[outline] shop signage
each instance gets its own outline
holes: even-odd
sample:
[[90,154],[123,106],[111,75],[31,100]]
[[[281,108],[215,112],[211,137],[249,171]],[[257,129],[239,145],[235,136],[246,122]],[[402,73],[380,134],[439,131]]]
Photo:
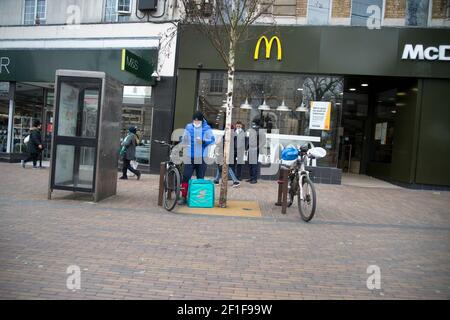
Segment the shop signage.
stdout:
[[270,59],[272,45],[274,41],[276,42],[277,46],[277,60],[280,61],[282,60],[282,51],[281,42],[279,38],[277,36],[273,36],[269,41],[267,37],[265,36],[261,36],[257,41],[254,53],[254,60],[258,60],[259,58],[259,54],[261,42],[264,40],[265,44],[266,53],[265,55],[266,59]]
[[331,102],[317,101],[311,101],[310,106],[311,104],[310,119],[309,128],[316,130],[330,130],[331,107]]
[[152,74],[154,70],[153,66],[143,58],[137,55],[126,49],[122,49],[121,70],[129,72],[140,78],[145,80],[152,81]]
[[6,73],[10,74],[9,66],[10,62],[10,58],[6,56],[2,56],[4,57],[0,57],[0,74],[5,73]]
[[410,59],[411,60],[428,60],[432,61],[435,60],[446,61],[450,61],[450,45],[441,45],[437,47],[430,46],[426,48],[421,44],[411,45],[413,44],[406,44],[403,51],[402,58],[404,60]]

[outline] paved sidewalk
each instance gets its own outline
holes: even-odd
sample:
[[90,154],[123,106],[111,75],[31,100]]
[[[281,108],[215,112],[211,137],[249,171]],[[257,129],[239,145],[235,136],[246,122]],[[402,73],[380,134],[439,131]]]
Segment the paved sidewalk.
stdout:
[[[229,198],[235,200],[258,200],[263,214],[262,218],[242,218],[168,213],[157,206],[158,176],[144,175],[141,180],[119,181],[117,196],[95,204],[84,198],[73,200],[72,194],[56,190],[53,201],[47,201],[48,170],[23,169],[17,164],[0,163],[0,298],[13,299],[252,299],[450,299],[450,192],[421,191],[398,188],[317,185],[319,203],[317,215],[310,224],[302,222],[294,205],[285,216],[275,204],[277,183],[264,181],[254,185],[243,183],[241,187],[229,190]],[[81,289],[74,291],[66,289],[67,269],[72,264],[81,268]],[[370,264],[381,268],[381,290],[368,290],[366,284],[369,275],[365,272]]]

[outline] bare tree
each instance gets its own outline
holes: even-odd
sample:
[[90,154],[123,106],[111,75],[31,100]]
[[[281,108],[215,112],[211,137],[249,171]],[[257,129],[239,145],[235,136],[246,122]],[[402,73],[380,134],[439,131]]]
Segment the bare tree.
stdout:
[[265,18],[264,24],[274,25],[273,16],[269,13],[271,12],[274,0],[181,0],[185,9],[185,13],[181,20],[181,24],[194,25],[201,33],[207,37],[227,67],[227,85],[226,102],[227,106],[226,111],[224,141],[224,160],[222,172],[222,179],[219,202],[220,207],[226,207],[227,195],[228,173],[228,164],[230,161],[230,148],[232,113],[233,89],[235,73],[235,55],[240,43],[249,39],[249,27],[259,19]]

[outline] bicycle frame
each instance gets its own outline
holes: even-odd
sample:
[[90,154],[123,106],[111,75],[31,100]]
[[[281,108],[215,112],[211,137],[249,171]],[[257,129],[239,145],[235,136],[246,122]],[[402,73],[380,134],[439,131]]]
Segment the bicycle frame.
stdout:
[[302,154],[300,160],[300,168],[298,169],[299,175],[298,184],[299,182],[299,196],[301,200],[304,200],[303,191],[303,181],[305,178],[309,178],[309,170],[308,172],[305,168],[305,162],[308,157],[308,155],[306,154]]

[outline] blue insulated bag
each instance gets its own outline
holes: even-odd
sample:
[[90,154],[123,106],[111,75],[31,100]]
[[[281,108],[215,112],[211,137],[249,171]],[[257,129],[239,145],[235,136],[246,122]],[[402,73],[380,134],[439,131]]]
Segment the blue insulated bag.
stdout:
[[192,179],[189,181],[188,194],[188,207],[207,208],[214,208],[214,185],[213,181],[209,180],[201,179]]
[[290,160],[296,160],[298,157],[298,151],[297,149],[292,147],[287,147],[289,148],[285,148],[282,152],[281,157],[282,160],[292,161]]

